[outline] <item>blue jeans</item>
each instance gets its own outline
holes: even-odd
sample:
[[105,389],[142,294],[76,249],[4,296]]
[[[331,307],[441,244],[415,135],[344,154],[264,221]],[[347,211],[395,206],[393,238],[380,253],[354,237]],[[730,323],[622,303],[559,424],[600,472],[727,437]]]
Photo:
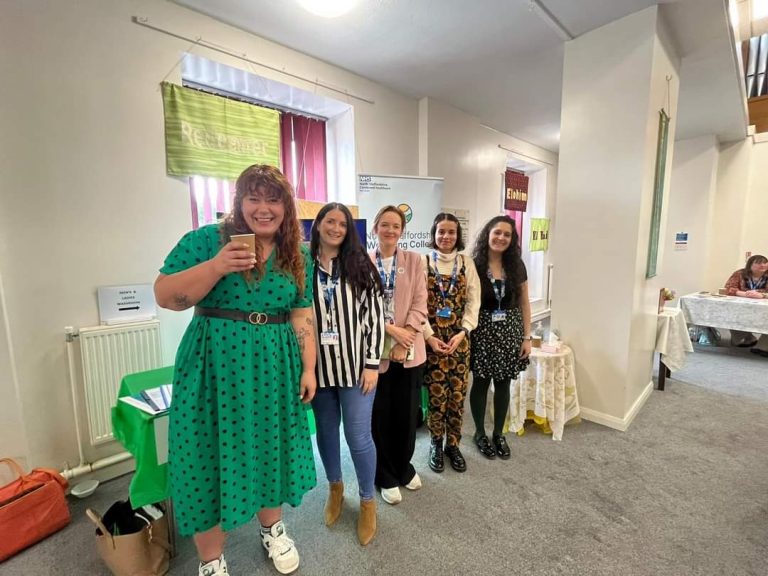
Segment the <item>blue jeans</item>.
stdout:
[[318,388],[312,404],[317,427],[316,437],[318,449],[321,457],[328,482],[337,482],[342,480],[339,428],[343,416],[344,433],[357,475],[360,500],[369,500],[374,498],[374,480],[376,468],[376,451],[371,432],[371,417],[375,391],[364,396],[360,385],[354,387],[334,387]]

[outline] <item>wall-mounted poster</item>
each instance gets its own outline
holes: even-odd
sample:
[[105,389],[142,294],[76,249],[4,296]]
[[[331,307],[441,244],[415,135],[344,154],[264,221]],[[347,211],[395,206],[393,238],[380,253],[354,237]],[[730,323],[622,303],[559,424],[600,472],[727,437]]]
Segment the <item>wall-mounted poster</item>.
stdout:
[[526,212],[527,207],[529,178],[523,173],[513,170],[507,169],[504,176],[505,186],[504,209],[510,211]]
[[661,217],[665,176],[668,140],[669,124],[670,118],[662,108],[659,113],[659,124],[657,142],[656,161],[654,183],[654,190],[651,223],[646,278],[656,277]]
[[531,232],[530,243],[529,252],[544,251],[548,250],[548,243],[550,219],[548,218],[531,218],[530,220]]
[[367,247],[369,251],[378,249],[378,238],[373,231],[373,224],[379,209],[386,205],[394,205],[402,211],[406,219],[406,227],[398,244],[402,249],[423,253],[429,253],[430,230],[432,223],[442,204],[443,179],[417,176],[397,176],[358,174],[358,202],[361,218],[368,221]]

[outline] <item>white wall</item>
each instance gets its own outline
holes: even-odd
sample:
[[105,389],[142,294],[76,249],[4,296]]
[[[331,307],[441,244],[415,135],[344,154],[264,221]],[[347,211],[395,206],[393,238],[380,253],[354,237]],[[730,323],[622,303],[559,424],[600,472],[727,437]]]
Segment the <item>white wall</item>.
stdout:
[[[180,74],[174,67],[189,43],[132,24],[132,15],[147,16],[153,23],[190,37],[200,37],[295,74],[321,79],[376,100],[375,106],[354,101],[358,170],[381,173],[416,174],[418,167],[418,102],[347,72],[164,1],[82,0],[78,2],[37,1],[4,3],[0,27],[0,76],[3,80],[0,101],[1,148],[0,275],[5,283],[6,309],[18,372],[21,417],[25,437],[19,441],[33,465],[61,466],[64,460],[75,461],[77,453],[66,369],[63,327],[92,325],[98,322],[95,288],[100,285],[152,282],[165,255],[191,223],[187,183],[165,176],[162,103],[157,84],[167,76],[177,82]],[[0,392],[5,400],[11,388],[6,343],[0,341]],[[234,66],[245,64],[198,47],[194,51]],[[0,439],[14,437],[13,421],[0,420]],[[266,70],[257,72],[285,82],[298,82]],[[174,337],[163,340],[168,356]],[[175,320],[176,333],[184,322]]]
[[[631,410],[650,384],[658,286],[656,281],[645,281],[645,270],[653,187],[658,110],[667,103],[666,75],[672,75],[669,98],[674,122],[678,89],[676,63],[666,47],[667,43],[654,6],[597,29],[567,43],[565,52],[558,193],[556,207],[557,231],[552,240],[556,279],[553,286],[552,323],[575,350],[580,401],[589,418],[623,429],[631,419]],[[674,127],[672,123],[669,142],[674,142]],[[659,263],[663,267],[663,249]]]
[[742,255],[748,251],[754,254],[762,254],[768,256],[768,232],[766,222],[768,218],[768,141],[752,144],[751,163],[749,178],[748,194],[745,204],[744,228],[741,237],[741,245],[739,251]]
[[[664,239],[665,254],[663,274],[659,275],[664,286],[675,290],[679,296],[701,290],[713,290],[720,285],[708,285],[708,270],[711,258],[711,238],[713,219],[713,210],[717,188],[717,173],[719,154],[718,145],[713,135],[674,142],[674,157],[669,194],[667,229]],[[688,232],[688,244],[685,250],[675,250],[675,235],[679,232]]]
[[[521,140],[483,126],[477,119],[449,105],[433,99],[421,99],[422,127],[428,134],[426,146],[422,145],[422,154],[426,154],[427,162],[419,168],[428,176],[445,177],[444,194],[444,205],[471,210],[471,236],[490,218],[499,214],[501,203],[501,179],[506,167],[507,158],[513,154],[498,146],[501,145],[549,168],[548,193],[554,197],[557,180],[557,154]],[[425,109],[427,119],[425,124],[423,119]]]
[[[542,211],[544,205],[552,212],[557,185],[557,154],[484,126],[475,118],[451,106],[436,100],[424,98],[420,102],[420,174],[445,178],[443,197],[443,206],[470,210],[469,251],[474,244],[475,235],[486,221],[502,212],[501,207],[502,178],[509,157],[517,156],[531,163],[546,167],[546,201],[530,202],[527,217],[546,217],[551,215]],[[555,221],[553,216],[551,237],[557,234]],[[535,180],[535,186],[542,187],[538,176]]]
[[[680,84],[680,61],[665,22],[655,7],[656,11],[652,61],[644,145],[644,177],[642,181],[641,200],[634,272],[634,294],[629,347],[629,355],[623,421],[629,423],[652,389],[652,372],[658,317],[658,301],[660,288],[664,287],[663,274],[669,265],[666,259],[668,250],[664,242],[667,229],[668,209],[674,152],[678,99]],[[646,279],[650,230],[652,216],[659,124],[659,112],[664,108],[670,117],[662,210],[657,258],[657,275],[650,279]]]
[[717,178],[717,192],[714,200],[712,230],[711,256],[708,268],[707,286],[711,288],[722,287],[730,274],[744,264],[744,249],[745,223],[747,219],[747,200],[750,195],[750,174],[753,161],[753,145],[750,137],[740,142],[721,145],[719,158]]
[[[28,450],[26,442],[26,434],[22,414],[19,393],[15,376],[15,370],[12,364],[12,346],[10,341],[7,321],[2,304],[4,295],[2,278],[0,274],[0,399],[0,423],[2,423],[2,434],[0,434],[0,454],[4,457],[11,457],[18,461],[27,470],[27,459]],[[0,484],[15,478],[13,472],[4,465],[0,470]]]
[[744,265],[747,253],[768,255],[768,235],[766,231],[765,216],[768,212],[768,179],[765,174],[768,164],[768,142],[756,142],[750,137],[739,142],[720,145],[717,184],[717,189],[713,205],[712,242],[712,253],[707,271],[707,289],[721,288],[731,273]]

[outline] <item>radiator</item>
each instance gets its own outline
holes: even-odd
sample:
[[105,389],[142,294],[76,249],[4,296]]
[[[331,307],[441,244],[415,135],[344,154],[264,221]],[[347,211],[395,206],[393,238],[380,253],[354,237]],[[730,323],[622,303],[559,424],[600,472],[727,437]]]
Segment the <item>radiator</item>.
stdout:
[[161,367],[162,362],[159,326],[159,320],[109,326],[86,327],[79,330],[83,375],[84,392],[91,443],[95,446],[112,440],[111,409],[116,403],[121,380],[125,375]]

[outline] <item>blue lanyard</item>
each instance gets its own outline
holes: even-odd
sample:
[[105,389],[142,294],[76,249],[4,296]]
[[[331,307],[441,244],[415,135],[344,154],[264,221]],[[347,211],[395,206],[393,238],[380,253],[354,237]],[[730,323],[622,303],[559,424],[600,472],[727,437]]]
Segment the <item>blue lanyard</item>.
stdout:
[[377,266],[383,287],[385,297],[391,298],[394,293],[396,278],[397,252],[396,250],[393,256],[392,265],[389,276],[385,273],[380,252],[377,248],[376,253],[376,258]]
[[752,278],[748,278],[747,281],[748,288],[751,290],[755,290],[760,289],[764,287],[766,283],[766,276],[763,276],[755,282]]
[[456,285],[457,280],[458,260],[458,255],[455,257],[450,281],[447,292],[445,290],[441,275],[438,269],[438,258],[437,254],[433,249],[432,255],[436,274],[435,275],[436,282],[441,293],[443,305],[446,305],[446,294],[450,294]]
[[498,304],[498,310],[502,310],[501,303],[505,295],[506,287],[505,276],[502,270],[502,277],[501,281],[497,282],[494,278],[489,267],[487,271],[487,276],[490,281],[492,287]]
[[339,282],[339,273],[336,259],[331,259],[331,266],[332,270],[330,275],[318,265],[318,277],[322,288],[327,315],[327,322],[328,326],[333,326],[333,306],[335,299],[336,288]]

